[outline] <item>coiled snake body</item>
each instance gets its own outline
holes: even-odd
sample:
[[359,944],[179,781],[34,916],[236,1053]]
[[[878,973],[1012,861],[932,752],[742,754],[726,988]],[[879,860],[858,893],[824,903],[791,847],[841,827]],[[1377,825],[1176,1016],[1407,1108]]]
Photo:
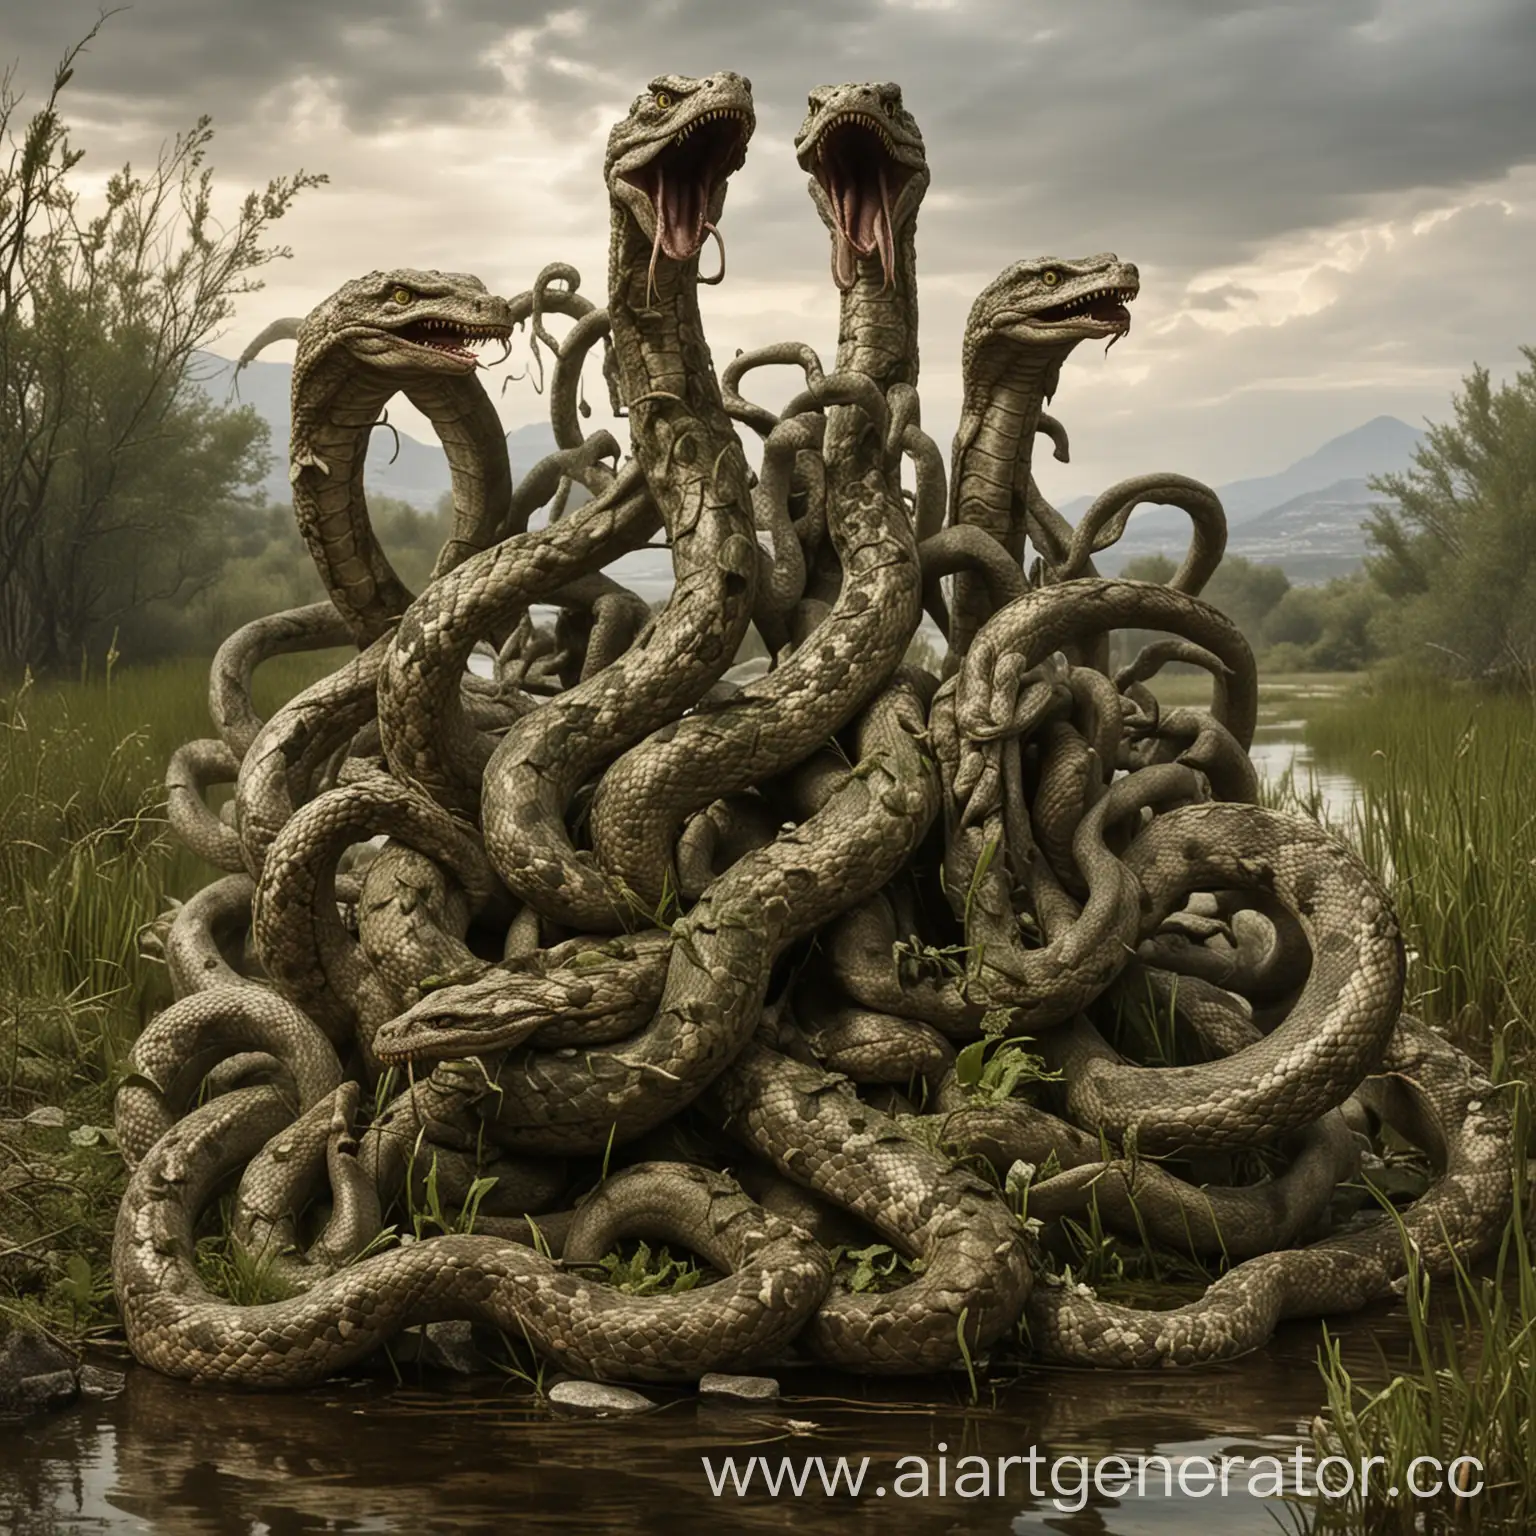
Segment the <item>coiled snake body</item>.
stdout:
[[[612,240],[606,312],[556,263],[510,303],[467,276],[376,272],[254,342],[298,333],[292,466],[296,513],[331,600],[246,626],[220,650],[209,685],[214,737],[183,746],[166,773],[172,825],[225,875],[144,933],[169,966],[178,1000],[137,1041],[116,1109],[130,1179],[114,1238],[113,1277],[130,1346],[148,1365],[196,1381],[275,1387],[321,1380],[416,1322],[478,1320],[585,1376],[666,1381],[803,1353],[855,1372],[971,1369],[1016,1339],[1041,1357],[1133,1369],[1227,1359],[1261,1345],[1281,1318],[1352,1309],[1401,1288],[1410,1250],[1432,1271],[1475,1259],[1509,1217],[1512,1157],[1506,1096],[1457,1048],[1403,1012],[1403,946],[1385,887],[1330,833],[1253,804],[1257,674],[1241,632],[1198,595],[1225,546],[1220,502],[1195,480],[1159,472],[1111,486],[1073,530],[1045,503],[1029,472],[1034,432],[1067,439],[1043,407],[1077,342],[1124,335],[1139,275],[1116,256],[1014,262],[977,299],[963,342],[964,406],[946,495],[943,461],[919,424],[914,220],[929,178],[922,138],[894,84],[817,88],[795,148],[828,234],[842,313],[834,371],[798,342],[738,355],[717,381],[698,308],[699,258],[756,122],[748,82],[729,72],[655,79],[611,133],[604,165]],[[361,478],[366,435],[398,388],[431,416],[454,472],[455,523],[428,586],[413,600],[370,532]],[[1171,1247],[1228,1266],[1197,1299],[1167,1312],[1121,1308],[1042,1266],[1034,1225],[1059,1257],[1073,1221],[1096,1215],[1128,1254]],[[516,488],[471,348],[525,320],[555,353],[555,452]],[[1433,1181],[1400,1215],[1335,1220],[1335,1197],[1382,1126],[1424,1149]],[[1168,585],[1098,579],[1090,561],[1151,500],[1188,510],[1195,536]],[[199,1278],[193,1234],[219,1186],[238,1172],[229,1235],[286,1294],[257,1306],[221,1300]],[[625,1295],[592,1266],[633,1236],[690,1248],[722,1277],[676,1296]],[[270,654],[351,642],[358,654],[263,722],[250,704],[251,671]],[[632,452],[579,424],[582,359],[608,336]],[[600,568],[665,528],[676,589],[655,615]],[[847,1289],[814,1230],[881,1244],[905,1266],[882,1291]],[[430,1197],[477,1228],[380,1248],[393,1207]],[[768,363],[800,366],[805,384],[780,417],[740,395],[744,373]],[[1164,710],[1151,683],[1173,661],[1211,675],[1210,707]],[[903,663],[924,604],[948,635],[944,681]],[[1117,628],[1167,633],[1112,674],[1107,643]],[[750,621],[770,655],[728,673]],[[755,487],[732,417],[764,441]],[[234,781],[234,821],[208,809],[208,786]],[[475,645],[499,655],[492,681],[464,676]],[[543,601],[564,611],[552,640],[529,615]],[[576,322],[560,344],[544,328],[551,311]]]

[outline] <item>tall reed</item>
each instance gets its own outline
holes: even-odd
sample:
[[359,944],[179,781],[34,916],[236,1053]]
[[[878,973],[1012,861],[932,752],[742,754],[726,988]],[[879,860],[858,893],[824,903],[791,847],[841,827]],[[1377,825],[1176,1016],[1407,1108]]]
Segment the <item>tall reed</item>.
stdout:
[[1388,875],[1411,951],[1409,990],[1425,1019],[1502,1070],[1524,1074],[1536,1053],[1536,712],[1529,700],[1400,685],[1386,686],[1318,714],[1306,727],[1306,740],[1319,759],[1349,769],[1362,788],[1350,832],[1367,861]]
[[[1439,1305],[1431,1308],[1431,1282],[1413,1269],[1404,1300],[1410,1333],[1411,1365],[1379,1387],[1360,1382],[1346,1370],[1336,1346],[1326,1347],[1321,1363],[1329,1409],[1313,1430],[1319,1453],[1382,1458],[1371,1499],[1354,1498],[1324,1513],[1319,1529],[1378,1532],[1523,1531],[1536,1527],[1536,1274],[1533,1270],[1525,1152],[1531,1124],[1530,1077],[1536,1066],[1536,719],[1530,700],[1394,684],[1381,687],[1315,717],[1306,737],[1318,759],[1353,772],[1361,791],[1348,831],[1366,859],[1390,880],[1410,955],[1409,1005],[1489,1066],[1514,1103],[1518,1165],[1512,1217],[1494,1263],[1436,1282]],[[1449,1463],[1464,1454],[1481,1462],[1480,1493],[1418,1501],[1407,1492],[1407,1465],[1418,1455]]]
[[[133,671],[46,685],[26,681],[0,698],[0,1172],[0,1321],[24,1312],[69,1335],[84,1332],[106,1317],[108,1248],[123,1175],[111,1135],[111,1093],[126,1053],[151,1009],[169,997],[164,971],[140,949],[140,932],[176,897],[188,896],[217,873],[179,847],[167,825],[163,783],[167,759],[181,742],[213,734],[206,708],[207,661],[182,660]],[[258,674],[257,708],[266,711],[335,664],[332,657],[283,657]]]

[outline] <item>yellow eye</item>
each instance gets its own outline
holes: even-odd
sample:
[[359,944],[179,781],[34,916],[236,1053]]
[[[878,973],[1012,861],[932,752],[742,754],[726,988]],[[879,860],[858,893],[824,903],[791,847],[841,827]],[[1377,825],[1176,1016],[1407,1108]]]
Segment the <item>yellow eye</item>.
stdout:
[[411,303],[414,297],[413,293],[408,289],[403,287],[399,287],[394,290],[392,297],[393,301],[399,304],[403,305]]
[[1048,287],[1057,285],[1060,279],[1060,274],[1056,271],[1052,269],[1048,269],[1042,275],[1042,282]]
[[655,102],[658,107],[664,110],[669,109],[674,103],[674,98],[669,92],[661,91],[655,94]]

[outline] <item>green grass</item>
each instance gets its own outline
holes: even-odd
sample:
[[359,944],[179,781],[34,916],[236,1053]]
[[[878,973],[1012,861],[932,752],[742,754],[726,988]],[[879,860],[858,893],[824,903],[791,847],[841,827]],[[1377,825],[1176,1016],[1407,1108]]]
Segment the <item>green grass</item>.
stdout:
[[[163,781],[167,759],[183,741],[214,734],[206,709],[207,660],[189,659],[67,683],[23,684],[0,697],[0,1171],[0,1316],[29,1314],[66,1336],[76,1336],[104,1321],[111,1227],[124,1173],[110,1134],[112,1088],[127,1051],[152,1009],[170,999],[163,968],[140,955],[138,933],[176,897],[187,897],[218,873],[177,846],[165,819]],[[256,676],[257,708],[266,712],[335,665],[333,656],[279,657]],[[25,1120],[40,1109],[61,1127]]]
[[[1390,879],[1409,954],[1409,1005],[1514,1087],[1519,1148],[1528,1143],[1536,1036],[1536,712],[1529,700],[1396,682],[1377,685],[1310,720],[1305,738],[1320,762],[1349,770],[1361,788],[1347,831],[1368,862]],[[1438,1282],[1439,1306],[1431,1309],[1429,1279],[1413,1272],[1405,1302],[1412,1362],[1406,1371],[1367,1383],[1352,1378],[1332,1344],[1321,1361],[1329,1408],[1314,1430],[1319,1452],[1384,1457],[1389,1474],[1379,1486],[1404,1488],[1407,1463],[1415,1456],[1476,1456],[1484,1466],[1485,1491],[1478,1498],[1425,1501],[1377,1495],[1330,1511],[1320,1528],[1389,1532],[1528,1530],[1536,1523],[1536,1278],[1531,1261],[1528,1187],[1523,1165],[1517,1175],[1515,1211],[1494,1264]]]
[[1502,1071],[1524,1075],[1536,1056],[1536,708],[1528,700],[1395,684],[1378,688],[1318,714],[1306,727],[1306,740],[1320,761],[1346,768],[1361,785],[1361,798],[1349,832],[1369,864],[1388,874],[1411,953],[1410,990],[1425,1018]]

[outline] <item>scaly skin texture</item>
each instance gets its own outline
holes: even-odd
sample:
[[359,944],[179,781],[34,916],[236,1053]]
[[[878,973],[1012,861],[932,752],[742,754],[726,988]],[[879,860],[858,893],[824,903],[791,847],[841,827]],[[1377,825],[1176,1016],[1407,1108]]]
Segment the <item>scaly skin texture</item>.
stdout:
[[438,574],[502,535],[511,488],[500,421],[477,378],[473,344],[509,338],[511,321],[505,300],[489,294],[478,278],[397,268],[350,281],[308,315],[299,326],[293,371],[290,472],[299,527],[335,604],[361,647],[380,637],[412,601],[369,528],[361,485],[368,438],[388,398],[401,391],[434,423],[454,474],[455,531],[439,562]]
[[473,903],[485,901],[494,883],[477,840],[430,800],[378,773],[358,782],[325,792],[292,816],[273,844],[255,894],[252,929],[264,966],[279,988],[302,1007],[339,1043],[359,1032],[366,1046],[378,1024],[398,1011],[398,1000],[344,927],[337,913],[334,891],[337,862],[345,848],[383,832],[431,855],[452,872]]
[[676,586],[665,610],[616,663],[557,697],[509,731],[486,767],[482,811],[487,850],[509,888],[550,919],[585,931],[612,932],[646,922],[648,911],[573,844],[562,820],[572,793],[602,762],[692,705],[731,663],[751,614],[758,559],[744,457],[723,406],[697,308],[698,251],[723,206],[727,177],[740,165],[755,121],[749,86],[740,76],[724,72],[701,79],[665,75],[653,83],[611,132],[604,167],[612,210],[609,315],[635,454],[670,533]]
[[1411,1250],[1425,1273],[1442,1273],[1488,1250],[1502,1231],[1511,1209],[1512,1129],[1506,1091],[1494,1087],[1468,1057],[1406,1014],[1398,1023],[1379,1068],[1383,1075],[1367,1084],[1367,1091],[1397,1129],[1435,1156],[1440,1176],[1398,1219],[1384,1215],[1362,1230],[1250,1259],[1216,1281],[1199,1301],[1171,1311],[1143,1311],[1115,1306],[1066,1287],[1040,1287],[1027,1314],[1032,1342],[1045,1357],[1077,1364],[1137,1369],[1184,1366],[1234,1358],[1263,1345],[1281,1319],[1355,1310],[1400,1291]]
[[762,1211],[729,1182],[694,1169],[687,1203],[673,1186],[674,1213],[682,1227],[708,1232],[716,1258],[735,1272],[718,1284],[675,1297],[639,1298],[569,1272],[522,1244],[490,1236],[450,1235],[377,1254],[329,1276],[291,1300],[254,1306],[234,1305],[208,1292],[193,1261],[195,1221],[225,1175],[246,1163],[291,1122],[291,1113],[271,1089],[249,1089],[220,1098],[188,1114],[155,1144],[130,1181],[117,1224],[113,1257],[116,1295],[131,1349],[144,1364],[190,1381],[269,1388],[314,1384],[361,1359],[402,1328],[446,1318],[467,1318],[527,1339],[541,1353],[589,1379],[694,1380],[707,1371],[748,1367],[785,1345],[823,1298],[829,1277],[825,1252],[799,1229]]
[[209,808],[205,797],[209,786],[236,780],[240,761],[221,740],[205,739],[184,743],[171,757],[165,777],[167,815],[174,833],[190,851],[216,867],[228,871],[241,871],[243,863],[238,833]]
[[[1129,331],[1130,317],[1124,306],[1140,292],[1137,267],[1109,253],[1076,260],[1047,257],[1012,264],[980,293],[967,319],[962,348],[962,412],[952,451],[949,525],[982,527],[1021,562],[1026,531],[1023,505],[1034,441],[1046,402],[1055,394],[1062,364],[1082,340],[1115,338]],[[981,577],[963,572],[956,576],[950,634],[951,671],[993,609],[989,589]]]
[[1051,1042],[1068,1074],[1067,1106],[1075,1121],[1150,1152],[1250,1146],[1311,1122],[1343,1101],[1359,1081],[1377,1067],[1401,1011],[1404,967],[1401,935],[1384,892],[1365,866],[1338,841],[1310,822],[1255,807],[1214,803],[1170,810],[1139,835],[1121,857],[1143,893],[1142,934],[1149,934],[1196,889],[1256,888],[1273,895],[1298,919],[1313,946],[1311,975],[1283,1025],[1221,1062],[1169,1069],[1128,1066],[1095,1046],[1089,1030],[1080,1023]]
[[1022,1227],[994,1188],[916,1143],[886,1116],[863,1104],[841,1079],[803,1066],[754,1041],[708,1095],[706,1107],[785,1175],[864,1219],[900,1251],[923,1262],[922,1278],[883,1296],[835,1292],[815,1315],[806,1339],[819,1356],[844,1368],[879,1374],[910,1374],[952,1368],[991,1345],[1011,1327],[1032,1285]]
[[737,862],[673,927],[673,947],[660,1003],[648,1025],[613,1048],[585,1050],[575,1059],[554,1052],[521,1050],[509,1054],[498,1071],[490,1132],[503,1147],[520,1152],[601,1151],[610,1141],[617,1146],[661,1122],[695,1098],[743,1048],[758,1020],[774,961],[787,945],[886,883],[921,840],[938,807],[938,785],[932,761],[915,738],[922,731],[920,694],[900,674],[866,710],[859,725],[859,763],[816,814]]
[[[1044,504],[1027,474],[1030,431],[1066,440],[1010,364],[1079,324],[1124,328],[1121,304],[1068,288],[1042,316],[1013,268],[980,306],[993,327],[967,357],[968,425],[956,487],[1002,519],[944,522],[943,458],[920,428],[912,219],[926,179],[920,138],[890,85],[817,90],[798,148],[829,231],[844,320],[835,372],[799,342],[737,355],[716,387],[696,321],[697,258],[751,127],[746,83],[658,79],[615,131],[607,167],[615,234],[611,312],[592,309],[573,270],[552,263],[507,307],[555,357],[550,403],[558,447],[492,515],[463,472],[499,473],[500,437],[474,436],[459,463],[461,534],[403,621],[369,537],[356,469],[380,371],[361,361],[307,360],[306,397],[349,453],[324,569],[350,616],[322,604],[242,630],[216,661],[209,704],[222,742],[189,742],[167,778],[173,823],[194,848],[241,866],[142,932],[180,996],[138,1040],[116,1107],[131,1176],[115,1241],[114,1278],[131,1347],[148,1364],[196,1381],[284,1387],[328,1377],[410,1324],[452,1317],[490,1324],[577,1373],[664,1381],[766,1360],[792,1342],[846,1369],[886,1373],[979,1367],[1025,1323],[1038,1353],[1096,1366],[1192,1364],[1253,1349],[1283,1316],[1351,1309],[1402,1286],[1402,1231],[1348,1191],[1363,1142],[1400,1134],[1423,1149],[1440,1178],[1401,1216],[1427,1273],[1476,1261],[1509,1217],[1512,1150],[1504,1096],[1460,1052],[1402,1015],[1403,948],[1382,883],[1325,830],[1255,806],[1253,657],[1238,630],[1197,594],[1225,542],[1220,502],[1184,476],[1144,475],[1106,490],[1074,532]],[[1243,1262],[1171,1314],[1112,1308],[1073,1284],[1031,1286],[1031,1263],[1066,1258],[1092,1213],[1126,1242]],[[1190,553],[1170,585],[1096,580],[1090,563],[1142,501],[1173,501],[1196,520]],[[212,1197],[243,1166],[226,1235],[303,1295],[269,1307],[232,1306],[203,1290],[192,1248]],[[947,682],[895,663],[915,619],[918,566],[942,628],[942,574],[985,582],[993,612],[953,656]],[[683,1297],[627,1297],[584,1269],[626,1236],[684,1244],[728,1276]],[[379,637],[263,725],[250,702],[251,670],[265,654],[361,636]],[[680,594],[661,618],[597,566],[663,520],[674,546]],[[608,380],[633,412],[635,457],[581,426],[581,361],[608,334],[619,347]],[[879,1240],[913,1266],[883,1291],[829,1290],[829,1243],[856,1250]],[[477,1230],[372,1253],[389,1222],[433,1195]],[[770,363],[800,368],[806,385],[780,418],[738,392],[746,371]],[[1172,660],[1208,675],[1210,708],[1164,708],[1150,682]],[[1112,677],[1105,656],[1115,628],[1169,630]],[[772,654],[718,679],[750,609]],[[763,438],[763,469],[749,510],[733,419]],[[677,857],[682,916],[642,908],[666,889],[679,817],[695,807]],[[235,847],[202,792],[237,768]],[[492,841],[524,901],[506,898],[473,822],[482,802]],[[1050,1241],[1035,1250],[1010,1198],[1021,1184]],[[498,656],[490,681],[462,672],[474,644]],[[1041,552],[1042,578],[1023,579],[1020,532]],[[895,479],[899,454],[915,460],[910,510]],[[319,476],[312,442],[300,442],[297,478]],[[526,606],[537,598],[562,611],[552,632]],[[575,321],[559,342],[543,326],[551,311]],[[393,1097],[379,1058],[407,1067]]]
[[[678,884],[672,851],[682,819],[721,795],[771,778],[803,758],[843,726],[902,659],[919,619],[920,574],[895,460],[887,455],[879,427],[858,404],[833,403],[826,410],[827,527],[843,573],[841,594],[813,638],[786,662],[721,704],[674,723],[628,752],[602,777],[591,811],[592,840],[599,862],[652,909]],[[827,385],[835,400],[837,377],[861,373],[883,393],[896,384],[915,384],[917,365],[915,224],[928,175],[921,137],[894,84],[821,87],[796,142],[797,155],[833,242],[833,269],[842,290],[837,374]],[[860,191],[878,186],[886,193],[861,217]]]
[[406,613],[387,647],[377,688],[381,745],[394,773],[446,807],[469,817],[479,808],[483,775],[495,744],[469,721],[461,698],[466,660],[480,636],[497,633],[533,601],[553,599],[567,584],[645,542],[659,525],[659,512],[633,464],[607,491],[559,522],[536,531],[517,534],[476,555],[442,577]]
[[251,694],[254,672],[261,663],[278,655],[349,645],[352,631],[333,603],[328,600],[256,619],[235,631],[219,648],[210,671],[209,711],[219,734],[239,764],[265,724],[255,710]]

